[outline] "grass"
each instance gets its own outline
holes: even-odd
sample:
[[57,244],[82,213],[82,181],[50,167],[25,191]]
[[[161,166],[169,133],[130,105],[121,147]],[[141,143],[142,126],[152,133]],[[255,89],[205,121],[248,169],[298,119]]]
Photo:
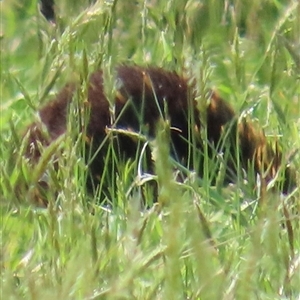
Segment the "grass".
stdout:
[[[115,185],[109,187],[114,196],[113,209],[97,205],[95,199],[87,200],[84,192],[85,164],[79,154],[81,150],[80,138],[74,143],[76,116],[70,116],[70,134],[44,152],[42,163],[37,168],[31,169],[22,156],[21,131],[34,119],[38,107],[45,103],[70,79],[87,77],[94,70],[102,66],[106,80],[106,93],[113,100],[114,90],[114,66],[121,63],[159,66],[192,76],[197,81],[199,106],[203,105],[206,88],[216,88],[234,107],[240,114],[246,113],[263,128],[271,142],[278,141],[286,158],[300,148],[299,31],[300,25],[298,1],[245,1],[107,1],[89,5],[87,1],[75,1],[67,0],[57,4],[58,19],[56,28],[46,22],[38,12],[35,1],[1,2],[1,177],[1,299],[165,299],[300,299],[300,262],[299,189],[285,196],[268,191],[263,196],[240,179],[236,185],[227,187],[211,186],[209,173],[217,164],[207,160],[202,181],[190,173],[187,181],[180,185],[174,181],[166,144],[167,128],[163,124],[155,144],[157,179],[160,184],[159,197],[164,206],[154,205],[147,210],[140,209],[140,188],[134,185],[136,162],[121,164],[116,157],[115,167],[119,170]],[[48,194],[50,205],[46,210],[29,205],[36,179],[47,169],[53,190]],[[52,160],[47,156],[52,151],[58,152],[59,172],[54,171]],[[30,185],[18,198],[13,190],[17,182]],[[297,171],[300,166],[299,152],[292,159]],[[150,204],[153,200],[152,193],[148,193],[146,199]],[[263,198],[264,202],[262,206],[257,203]]]

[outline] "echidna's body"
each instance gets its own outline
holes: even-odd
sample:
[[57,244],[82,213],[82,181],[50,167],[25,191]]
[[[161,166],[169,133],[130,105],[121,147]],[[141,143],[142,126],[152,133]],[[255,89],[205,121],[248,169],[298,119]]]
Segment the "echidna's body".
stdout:
[[[81,104],[88,107],[89,117],[86,128],[82,127],[87,136],[87,147],[92,149],[92,153],[97,151],[98,147],[103,141],[107,133],[106,128],[113,128],[129,130],[151,137],[155,136],[157,122],[162,118],[170,120],[171,134],[171,155],[181,163],[193,168],[202,175],[201,159],[199,165],[195,166],[189,156],[191,147],[197,148],[201,153],[203,144],[200,133],[200,127],[202,123],[207,129],[207,136],[209,147],[221,151],[221,137],[225,125],[234,120],[235,115],[231,107],[223,100],[213,93],[210,98],[210,103],[207,107],[206,120],[200,120],[200,115],[195,100],[193,89],[189,87],[187,80],[173,72],[166,71],[159,68],[144,68],[136,66],[119,66],[116,71],[116,79],[115,114],[111,115],[107,98],[104,92],[102,71],[97,71],[92,74],[89,81],[87,103]],[[76,85],[70,84],[61,90],[57,97],[39,111],[41,120],[47,128],[49,136],[43,135],[40,124],[34,123],[29,128],[29,141],[26,155],[35,163],[39,158],[40,154],[38,142],[46,146],[67,130],[67,121],[68,109],[76,89]],[[253,165],[256,172],[259,173],[269,167],[274,171],[278,171],[280,163],[278,154],[271,151],[262,132],[255,130],[251,123],[244,122],[240,125],[235,124],[232,128],[231,148],[236,150],[236,131],[239,137],[240,157],[244,169],[249,165]],[[135,143],[127,135],[119,134],[118,139],[118,152],[124,158],[135,157],[137,148]],[[96,181],[100,179],[103,169],[103,158],[105,154],[105,146],[96,156],[90,166],[91,176]],[[288,171],[286,182],[283,186],[283,190],[286,191],[291,179]],[[234,162],[229,162],[230,167],[234,170]],[[216,153],[213,149],[210,153]],[[274,175],[270,173],[270,178]]]

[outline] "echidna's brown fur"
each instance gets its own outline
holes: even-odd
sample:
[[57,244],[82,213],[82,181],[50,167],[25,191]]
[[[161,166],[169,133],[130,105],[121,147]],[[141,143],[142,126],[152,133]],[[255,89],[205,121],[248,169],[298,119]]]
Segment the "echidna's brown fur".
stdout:
[[[112,118],[109,107],[109,103],[104,92],[102,71],[96,71],[90,77],[87,100],[83,105],[87,106],[90,112],[89,121],[85,129],[83,124],[80,128],[85,131],[87,138],[87,148],[93,148],[91,152],[95,153],[107,134],[105,129],[111,127],[138,132],[150,137],[155,136],[156,124],[160,117],[170,119],[171,133],[171,155],[180,162],[193,168],[202,175],[202,166],[194,166],[192,161],[188,161],[188,153],[191,146],[191,135],[195,137],[193,146],[202,152],[203,142],[200,133],[200,126],[204,121],[200,119],[200,114],[197,108],[193,89],[189,87],[187,80],[173,72],[166,71],[159,68],[144,68],[136,66],[121,66],[116,69],[117,76],[114,119]],[[271,150],[262,131],[257,129],[248,121],[238,122],[232,108],[222,99],[216,93],[212,93],[206,113],[206,119],[207,137],[210,147],[215,150],[211,152],[222,151],[222,136],[227,126],[231,125],[229,143],[232,151],[238,147],[243,168],[247,169],[248,165],[253,165],[256,173],[261,173],[269,169],[265,180],[270,180],[279,169],[281,162],[281,155]],[[39,123],[35,123],[29,126],[27,133],[28,139],[28,147],[25,154],[34,164],[38,161],[40,153],[38,144],[48,145],[67,130],[68,107],[72,100],[76,89],[76,85],[70,84],[63,88],[56,98],[39,111],[41,121],[47,129],[48,134],[44,134]],[[136,145],[127,135],[119,135],[118,140],[118,152],[125,158],[133,158],[136,154]],[[91,176],[94,180],[102,176],[105,146],[95,157],[90,166]],[[287,169],[282,191],[286,192],[292,180],[289,169]],[[228,166],[234,170],[233,163],[229,161]],[[234,142],[238,140],[238,145]]]

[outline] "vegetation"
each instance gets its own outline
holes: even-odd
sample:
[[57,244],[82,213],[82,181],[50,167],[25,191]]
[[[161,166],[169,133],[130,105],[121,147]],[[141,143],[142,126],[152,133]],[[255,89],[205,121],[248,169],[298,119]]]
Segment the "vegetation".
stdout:
[[[299,49],[300,7],[297,0],[235,0],[213,1],[204,0],[134,1],[56,1],[56,25],[47,22],[39,12],[36,1],[1,1],[1,145],[0,179],[1,189],[1,299],[137,299],[299,299],[300,289],[300,193],[299,188],[287,195],[275,194],[269,186],[264,193],[258,186],[255,190],[241,178],[236,184],[225,187],[211,184],[209,173],[215,166],[207,159],[203,178],[199,179],[191,172],[183,183],[175,182],[172,170],[174,165],[168,160],[167,129],[162,123],[155,143],[157,179],[160,185],[158,204],[151,205],[146,209],[140,207],[141,189],[136,182],[136,162],[130,161],[125,164],[118,164],[117,186],[109,187],[114,193],[113,206],[100,206],[95,199],[89,199],[84,190],[85,165],[80,155],[80,138],[75,143],[76,130],[75,117],[70,116],[70,132],[56,144],[60,169],[54,173],[53,161],[45,153],[42,164],[49,174],[53,190],[49,192],[49,207],[43,210],[30,204],[33,189],[41,169],[29,167],[22,155],[24,146],[20,137],[27,125],[35,119],[37,108],[47,102],[69,80],[80,77],[84,81],[92,71],[100,67],[105,71],[107,95],[112,99],[114,94],[114,66],[121,63],[160,66],[196,78],[199,106],[203,105],[205,94],[208,88],[216,88],[224,98],[228,100],[240,114],[247,114],[263,128],[272,143],[278,142],[287,160],[291,159],[296,170],[300,169],[300,118]],[[21,191],[21,197],[15,193],[16,182],[30,182],[30,189]],[[147,203],[153,203],[153,193],[144,193]]]

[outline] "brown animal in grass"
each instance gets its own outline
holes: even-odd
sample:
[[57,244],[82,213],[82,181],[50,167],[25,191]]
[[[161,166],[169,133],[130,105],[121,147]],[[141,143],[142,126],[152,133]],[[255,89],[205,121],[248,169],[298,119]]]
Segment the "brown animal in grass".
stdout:
[[[171,130],[171,154],[177,161],[190,168],[195,169],[202,177],[203,165],[203,159],[198,160],[196,166],[189,153],[191,149],[199,152],[202,157],[205,142],[201,136],[201,126],[207,127],[207,135],[209,152],[212,157],[226,148],[233,153],[238,147],[242,167],[247,170],[251,164],[257,174],[266,172],[265,176],[266,181],[270,181],[281,166],[281,155],[271,150],[262,131],[258,130],[248,121],[238,122],[234,112],[230,106],[215,93],[211,94],[206,111],[206,120],[200,120],[200,115],[195,98],[193,88],[189,86],[187,79],[181,77],[174,72],[170,72],[159,68],[144,68],[136,66],[121,66],[116,69],[117,89],[115,100],[115,112],[113,116],[110,111],[109,102],[104,92],[102,71],[97,71],[92,74],[89,80],[87,96],[87,102],[83,104],[89,108],[89,120],[86,126],[82,125],[80,129],[86,133],[86,148],[90,150],[92,154],[97,153],[90,165],[90,180],[88,180],[88,189],[93,190],[102,176],[106,147],[99,148],[107,135],[107,128],[125,129],[142,134],[150,138],[155,137],[156,125],[160,118],[169,119]],[[41,155],[39,144],[47,146],[67,131],[67,123],[68,109],[76,91],[76,84],[69,84],[63,88],[57,97],[39,111],[41,121],[46,128],[47,134],[43,133],[40,123],[35,123],[30,126],[27,133],[28,139],[28,146],[25,154],[32,162],[36,163]],[[137,142],[125,134],[117,134],[116,142],[117,152],[125,159],[136,157]],[[285,180],[282,184],[282,191],[287,192],[294,179],[290,169],[286,166],[285,173]],[[228,160],[228,174],[237,172],[234,158]],[[152,170],[151,154],[147,152],[147,157],[150,173]],[[223,139],[228,128],[227,139]],[[192,142],[191,136],[195,137]]]

